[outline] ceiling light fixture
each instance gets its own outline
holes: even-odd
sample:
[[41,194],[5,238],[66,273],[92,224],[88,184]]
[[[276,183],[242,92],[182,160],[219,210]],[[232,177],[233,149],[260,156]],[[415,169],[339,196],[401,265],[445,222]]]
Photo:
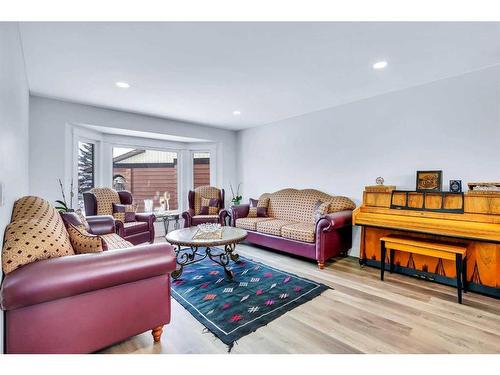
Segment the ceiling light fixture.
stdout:
[[380,61],[373,64],[373,69],[378,70],[384,69],[388,65],[387,61]]
[[129,88],[130,86],[131,85],[127,83],[128,82],[119,81],[115,83],[116,86],[120,88]]
[[238,110],[236,110],[232,112],[233,114],[233,115],[237,116],[241,115],[241,112]]

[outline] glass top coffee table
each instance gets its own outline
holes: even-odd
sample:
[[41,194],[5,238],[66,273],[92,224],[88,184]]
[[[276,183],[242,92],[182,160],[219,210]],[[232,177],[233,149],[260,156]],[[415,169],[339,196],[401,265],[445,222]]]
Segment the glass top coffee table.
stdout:
[[[229,279],[233,278],[232,272],[227,267],[231,259],[234,263],[239,259],[239,255],[235,253],[236,244],[243,241],[247,236],[247,232],[242,229],[233,227],[223,226],[221,238],[214,238],[210,239],[204,238],[194,238],[198,231],[198,227],[193,227],[175,230],[167,234],[166,239],[170,244],[177,246],[176,255],[178,268],[170,274],[174,279],[178,279],[182,274],[184,267],[202,260],[208,257],[213,261],[223,267],[226,275]],[[224,249],[219,248],[216,246],[224,246]]]

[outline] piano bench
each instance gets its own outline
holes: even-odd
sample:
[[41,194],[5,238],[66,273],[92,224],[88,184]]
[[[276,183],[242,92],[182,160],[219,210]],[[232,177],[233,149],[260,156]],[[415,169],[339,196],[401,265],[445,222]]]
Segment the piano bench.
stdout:
[[433,242],[409,237],[390,235],[384,237],[380,238],[381,250],[381,280],[383,281],[384,277],[386,254],[386,250],[390,250],[390,254],[389,258],[390,262],[390,274],[394,269],[394,252],[395,250],[439,258],[446,260],[454,260],[456,265],[458,303],[462,304],[462,291],[467,292],[466,257],[467,249],[465,245],[441,243],[442,242]]

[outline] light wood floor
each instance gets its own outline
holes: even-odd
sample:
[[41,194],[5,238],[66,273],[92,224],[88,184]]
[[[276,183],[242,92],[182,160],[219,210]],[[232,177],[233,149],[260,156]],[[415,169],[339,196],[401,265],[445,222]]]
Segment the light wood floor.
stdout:
[[[239,245],[237,249],[240,254],[269,265],[334,287],[320,296],[296,308],[254,332],[238,340],[231,353],[421,353],[500,353],[500,300],[469,292],[465,294],[463,306],[456,303],[456,289],[407,276],[387,273],[384,283],[379,280],[379,270],[368,267],[361,268],[355,258],[342,258],[328,264],[324,270],[319,270],[315,262],[299,259],[251,246]],[[149,331],[106,349],[101,353],[227,353],[227,347],[210,333],[203,333],[203,326],[172,298],[172,322],[166,326],[160,343],[154,344]]]

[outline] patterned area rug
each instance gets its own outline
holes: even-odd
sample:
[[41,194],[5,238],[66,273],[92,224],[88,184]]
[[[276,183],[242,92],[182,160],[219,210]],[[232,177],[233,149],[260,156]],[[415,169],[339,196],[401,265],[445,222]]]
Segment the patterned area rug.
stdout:
[[330,287],[285,272],[251,260],[241,256],[238,262],[231,262],[230,266],[234,276],[233,280],[226,279],[223,268],[208,258],[185,268],[181,278],[172,281],[172,296],[211,332],[231,348],[235,341],[263,326],[287,312],[319,295]]

